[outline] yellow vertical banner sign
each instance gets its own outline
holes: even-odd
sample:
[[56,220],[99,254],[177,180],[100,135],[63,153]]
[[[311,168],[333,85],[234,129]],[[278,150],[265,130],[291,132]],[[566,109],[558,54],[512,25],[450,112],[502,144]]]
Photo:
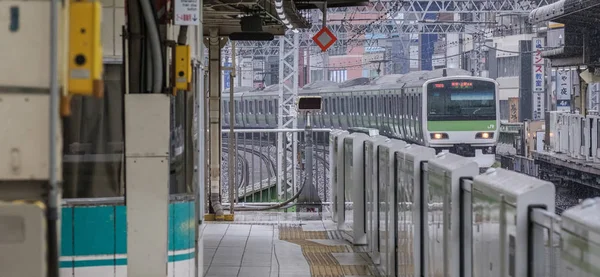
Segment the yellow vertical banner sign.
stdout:
[[512,97],[508,99],[509,105],[509,123],[514,123],[519,122],[519,98],[517,97]]

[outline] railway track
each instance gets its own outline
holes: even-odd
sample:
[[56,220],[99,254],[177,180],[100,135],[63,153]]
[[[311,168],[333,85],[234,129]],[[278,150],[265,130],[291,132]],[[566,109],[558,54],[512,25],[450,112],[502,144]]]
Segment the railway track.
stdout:
[[[277,169],[276,162],[267,154],[263,153],[263,150],[259,150],[253,147],[259,146],[261,148],[268,146],[271,146],[271,144],[258,143],[249,147],[244,146],[240,146],[236,147],[237,164],[241,167],[239,171],[236,172],[236,176],[241,176],[238,185],[238,189],[247,187],[256,182],[256,180],[252,180],[251,171],[251,164],[250,160],[253,160],[254,156],[259,157],[261,163],[265,165],[267,171],[267,175],[264,179],[261,175],[259,182],[261,182],[266,179],[276,177],[276,173]],[[229,147],[225,142],[222,148],[224,152],[229,152]],[[241,152],[249,153],[250,154],[249,158],[248,156]]]

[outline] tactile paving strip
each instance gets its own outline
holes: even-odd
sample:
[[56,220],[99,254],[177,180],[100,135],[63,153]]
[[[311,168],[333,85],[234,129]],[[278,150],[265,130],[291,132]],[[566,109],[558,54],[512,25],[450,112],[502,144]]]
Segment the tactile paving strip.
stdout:
[[305,231],[299,226],[279,226],[279,239],[287,241],[301,246],[303,253],[310,267],[312,277],[343,277],[349,275],[373,276],[372,272],[368,265],[340,265],[338,261],[331,253],[345,253],[354,252],[352,247],[348,245],[324,245],[310,240],[313,239],[340,239],[340,234],[334,231]]

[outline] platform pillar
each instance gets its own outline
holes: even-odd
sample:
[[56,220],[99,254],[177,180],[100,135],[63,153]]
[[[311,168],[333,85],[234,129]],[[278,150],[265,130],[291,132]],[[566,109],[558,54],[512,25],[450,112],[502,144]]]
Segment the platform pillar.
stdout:
[[210,28],[208,40],[204,42],[208,44],[209,64],[208,63],[209,72],[209,93],[208,106],[209,112],[208,116],[209,132],[209,178],[210,186],[209,199],[210,203],[209,210],[209,214],[214,214],[216,220],[222,220],[224,215],[223,209],[221,203],[222,199],[221,194],[221,158],[222,160],[221,110],[221,49],[227,42],[227,38],[221,38],[217,28]]
[[169,164],[170,136],[170,99],[168,94],[126,94],[125,99],[125,125],[126,139],[125,143],[126,175],[126,193],[125,197],[127,216],[127,277],[164,277],[167,273],[168,251],[168,239],[169,179],[170,175]]

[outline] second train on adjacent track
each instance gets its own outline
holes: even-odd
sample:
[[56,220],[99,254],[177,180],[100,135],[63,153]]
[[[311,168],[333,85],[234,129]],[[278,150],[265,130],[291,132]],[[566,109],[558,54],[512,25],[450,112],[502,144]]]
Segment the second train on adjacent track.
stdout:
[[[298,92],[299,96],[308,95],[319,95],[323,99],[322,112],[313,116],[313,126],[319,128],[335,128],[364,127],[378,129],[382,135],[433,148],[440,152],[449,152],[472,158],[483,168],[491,167],[494,162],[499,126],[499,106],[498,83],[488,78],[470,76],[468,71],[457,69],[437,69],[439,70],[413,72],[403,75],[387,75],[373,80],[369,78],[357,78],[341,84],[329,82],[316,82],[305,87]],[[234,123],[237,128],[276,128],[278,123],[279,105],[279,89],[277,84],[263,90],[257,91],[239,89],[234,95]],[[225,92],[222,96],[224,125],[229,125],[229,95]],[[299,116],[298,125],[301,129],[304,124],[303,118]]]

